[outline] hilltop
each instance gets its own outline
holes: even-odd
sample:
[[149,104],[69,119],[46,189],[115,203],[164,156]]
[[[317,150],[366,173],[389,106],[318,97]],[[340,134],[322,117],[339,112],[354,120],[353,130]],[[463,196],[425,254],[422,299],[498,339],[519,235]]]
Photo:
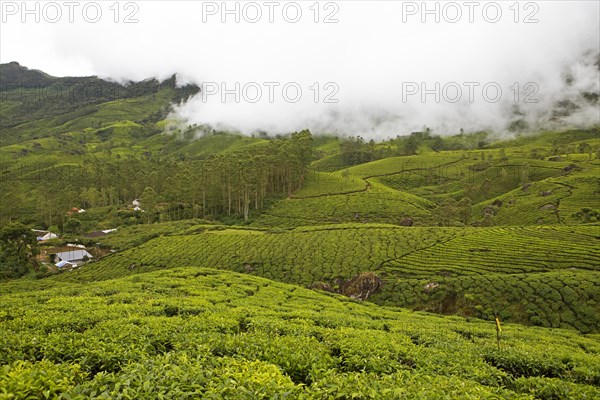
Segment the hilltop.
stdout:
[[[122,119],[129,119],[138,123],[156,122],[166,117],[170,110],[170,105],[186,99],[199,92],[199,87],[195,85],[177,86],[175,75],[161,83],[154,78],[139,82],[129,82],[122,84],[101,79],[95,76],[85,77],[53,77],[41,71],[28,69],[16,62],[0,65],[0,97],[2,105],[0,116],[0,127],[3,133],[0,143],[4,146],[24,142],[30,139],[39,139],[69,132],[73,126],[90,127],[98,126]],[[139,103],[143,98],[145,104]]]

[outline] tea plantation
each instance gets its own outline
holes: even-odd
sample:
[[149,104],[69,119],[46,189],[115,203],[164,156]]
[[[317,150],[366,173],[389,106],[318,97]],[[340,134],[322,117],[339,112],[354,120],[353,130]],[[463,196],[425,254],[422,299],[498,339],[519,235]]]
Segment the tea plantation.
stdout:
[[503,324],[498,344],[494,322],[405,311],[358,302],[339,295],[326,295],[298,287],[233,272],[187,266],[94,283],[14,281],[3,286],[0,336],[0,398],[129,399],[183,398],[232,399],[441,399],[475,399],[488,398],[523,399],[591,399],[600,396],[600,343],[596,335],[583,336],[574,331]]
[[[377,293],[369,299],[379,304],[491,319],[497,314],[510,321],[553,327],[575,328],[583,332],[600,332],[600,305],[598,301],[600,290],[600,254],[598,226],[570,226],[468,228],[436,228],[404,227],[370,224],[340,224],[281,230],[236,229],[219,226],[201,225],[188,229],[187,233],[159,237],[141,245],[106,258],[83,269],[64,273],[54,278],[60,281],[90,282],[183,265],[227,269],[309,287],[324,283],[334,287],[337,280],[351,278],[363,272],[374,272],[384,280]],[[430,290],[425,289],[428,284],[436,286]]]
[[[285,200],[277,203],[253,222],[255,226],[289,227],[354,222],[399,224],[403,218],[411,218],[415,226],[429,226],[442,224],[463,225],[480,220],[485,216],[486,209],[491,211],[494,225],[524,225],[579,224],[583,219],[574,215],[583,208],[600,210],[600,163],[597,158],[580,160],[575,157],[553,161],[503,156],[500,152],[488,150],[484,152],[448,152],[402,157],[392,157],[332,172],[314,172],[307,175],[304,187]],[[460,210],[457,203],[466,197],[470,201],[465,210]],[[444,208],[449,201],[453,204]]]
[[[600,399],[600,127],[537,132],[511,132],[509,138],[489,132],[409,132],[377,142],[357,136],[314,135],[307,130],[277,136],[260,130],[248,136],[173,119],[174,106],[200,92],[198,85],[179,85],[175,75],[163,82],[148,80],[124,85],[94,77],[60,79],[15,63],[1,64],[0,136],[0,399],[523,399]],[[33,97],[38,87],[83,95],[81,99]],[[83,247],[91,252],[65,266],[52,256]],[[83,93],[80,89],[91,84],[98,89]]]

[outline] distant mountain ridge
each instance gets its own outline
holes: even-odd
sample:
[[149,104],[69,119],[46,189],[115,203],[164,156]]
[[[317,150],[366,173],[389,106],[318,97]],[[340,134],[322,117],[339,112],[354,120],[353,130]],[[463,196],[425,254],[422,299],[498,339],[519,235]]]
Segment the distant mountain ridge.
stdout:
[[[23,124],[38,120],[62,116],[75,112],[82,114],[93,111],[93,107],[112,101],[133,99],[148,96],[155,96],[160,92],[168,91],[163,110],[151,118],[156,122],[168,114],[171,104],[184,101],[201,90],[195,83],[177,87],[176,74],[161,82],[154,78],[147,79],[139,82],[132,81],[122,84],[102,79],[96,76],[80,77],[54,77],[42,71],[31,69],[14,62],[4,64],[0,64],[0,101],[2,105],[0,109],[0,129],[17,128]],[[17,141],[18,137],[5,130],[2,140],[5,144]]]
[[[160,82],[155,78],[150,78],[137,82],[131,81],[121,84],[94,76],[74,77],[54,77],[40,70],[30,69],[17,63],[19,62],[14,61],[9,63],[0,64],[0,91],[9,91],[17,89],[22,89],[45,88],[52,85],[59,84],[69,85],[86,83],[85,84],[93,83],[104,86],[102,88],[113,89],[118,88],[123,90],[130,97],[136,96],[153,89],[168,87],[176,89],[176,76],[175,74],[166,80]],[[198,85],[190,84],[180,88],[189,90],[194,89],[199,90]]]
[[18,62],[12,62],[4,64],[0,64],[0,90],[5,90],[9,87],[14,87],[18,85],[33,86],[45,87],[55,82],[58,78],[54,77],[39,70],[33,70],[23,66],[21,66]]

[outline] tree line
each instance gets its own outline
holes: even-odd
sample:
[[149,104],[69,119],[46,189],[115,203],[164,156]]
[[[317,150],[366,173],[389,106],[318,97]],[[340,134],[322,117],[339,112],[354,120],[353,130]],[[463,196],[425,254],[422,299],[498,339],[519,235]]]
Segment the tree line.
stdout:
[[248,220],[252,211],[265,209],[271,199],[287,197],[300,188],[309,164],[313,160],[312,137],[310,131],[302,131],[285,138],[274,139],[265,144],[212,156],[202,160],[178,160],[173,158],[163,159],[148,157],[125,157],[118,159],[107,157],[89,157],[81,164],[50,165],[6,175],[0,182],[1,194],[3,205],[0,216],[3,224],[16,220],[62,228],[70,217],[66,215],[73,207],[91,208],[111,206],[120,207],[129,206],[134,199],[139,199],[144,212],[142,219],[146,222],[152,222],[159,218],[159,212],[172,212],[171,218],[201,218],[212,218],[223,216]]
[[416,132],[403,136],[398,135],[394,138],[390,139],[383,145],[377,145],[373,139],[367,141],[360,136],[351,136],[340,141],[340,151],[342,159],[345,165],[356,165],[385,158],[397,156],[409,156],[418,154],[420,148],[427,148],[435,151],[452,150],[469,150],[477,148],[483,148],[488,141],[488,134],[484,132],[465,134],[463,130],[457,135],[449,137],[443,137],[433,134],[430,128],[424,127],[422,131]]

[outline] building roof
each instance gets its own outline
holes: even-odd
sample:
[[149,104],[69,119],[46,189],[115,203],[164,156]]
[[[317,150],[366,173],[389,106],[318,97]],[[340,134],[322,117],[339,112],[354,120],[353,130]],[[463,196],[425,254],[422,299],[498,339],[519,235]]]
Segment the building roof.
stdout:
[[68,265],[73,266],[73,267],[78,265],[76,264],[68,261],[64,261],[64,260],[54,264],[59,268],[61,268]]
[[74,261],[81,260],[85,257],[87,256],[87,258],[92,258],[91,254],[90,254],[85,250],[81,250],[77,249],[79,250],[71,250],[63,252],[56,253],[56,255],[60,260],[67,261]]
[[51,232],[49,232],[40,238],[42,239],[40,240],[48,240],[58,238],[58,235],[55,234]]

